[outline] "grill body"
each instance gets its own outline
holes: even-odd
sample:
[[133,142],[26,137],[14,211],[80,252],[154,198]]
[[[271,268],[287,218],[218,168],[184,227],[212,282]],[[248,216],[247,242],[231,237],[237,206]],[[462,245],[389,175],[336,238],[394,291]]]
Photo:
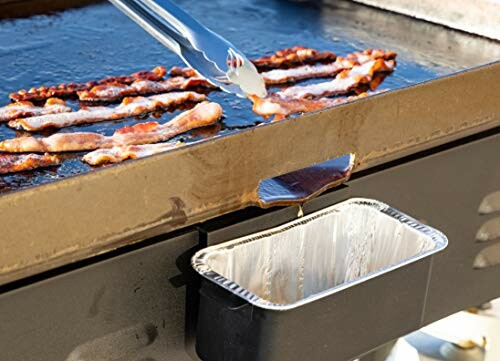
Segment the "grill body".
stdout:
[[[297,206],[265,210],[253,208],[258,182],[352,152],[357,154],[356,170],[349,182],[303,204],[305,214],[354,196],[379,199],[443,231],[449,238],[449,247],[434,259],[423,313],[411,325],[417,327],[499,296],[500,265],[474,269],[479,252],[489,253],[488,260],[498,259],[497,241],[477,242],[478,229],[500,217],[498,213],[478,214],[481,201],[500,189],[498,157],[500,150],[500,62],[500,47],[497,43],[416,20],[343,1],[304,2],[219,0],[210,2],[188,1],[184,5],[213,29],[220,32],[253,57],[287,46],[304,45],[345,53],[367,47],[379,47],[398,51],[398,71],[383,83],[394,91],[339,107],[269,125],[253,128],[255,118],[245,100],[235,104],[223,94],[213,95],[225,108],[227,121],[220,138],[144,159],[90,172],[75,156],[57,170],[1,177],[0,211],[5,225],[0,236],[0,349],[5,360],[22,361],[106,360],[198,360],[194,349],[199,283],[188,262],[198,248],[282,224],[297,217]],[[0,75],[9,82],[0,92],[0,98],[22,87],[46,85],[66,81],[83,81],[117,73],[127,73],[161,64],[178,65],[174,59],[107,3],[69,10],[54,17],[40,16],[0,22]],[[343,353],[329,352],[329,360],[344,361],[411,330],[395,324],[381,324],[377,335],[367,334],[362,337],[339,335],[338,344],[346,345]],[[256,42],[238,29],[242,21],[254,30]],[[136,121],[130,119],[121,124],[106,124],[105,132]],[[1,139],[13,135],[5,126],[0,128]],[[225,14],[212,11],[229,6],[237,10]],[[116,37],[117,28],[128,36]],[[342,318],[348,328],[349,317]]]
[[[199,280],[189,266],[190,258],[198,248],[273,227],[296,218],[298,207],[261,210],[252,208],[213,219],[178,235],[169,234],[148,240],[143,245],[91,260],[84,265],[76,263],[71,270],[64,268],[40,276],[4,286],[0,301],[1,349],[9,360],[66,361],[71,354],[95,360],[105,356],[94,350],[106,350],[121,360],[157,360],[174,358],[178,360],[197,360],[194,345],[198,300]],[[412,327],[406,327],[402,322],[378,323],[376,333],[356,334],[338,333],[337,345],[343,345],[342,352],[331,350],[328,354],[332,360],[345,361],[417,328],[465,308],[477,305],[500,295],[496,280],[500,275],[500,266],[493,266],[479,270],[473,268],[474,259],[488,244],[475,242],[476,231],[486,220],[493,219],[498,214],[478,215],[478,207],[484,197],[498,189],[500,174],[497,169],[485,168],[483,164],[494,163],[500,144],[500,136],[497,131],[485,133],[481,138],[469,138],[458,144],[409,158],[399,163],[360,173],[344,185],[306,203],[303,208],[306,214],[353,196],[375,197],[393,203],[403,210],[412,210],[416,217],[443,230],[449,238],[449,246],[434,258],[423,316],[419,313]],[[339,320],[346,331],[353,321],[349,305],[345,304]],[[425,175],[428,181],[423,183],[416,174]],[[375,286],[371,293],[382,291]],[[423,290],[415,298],[424,297]]]

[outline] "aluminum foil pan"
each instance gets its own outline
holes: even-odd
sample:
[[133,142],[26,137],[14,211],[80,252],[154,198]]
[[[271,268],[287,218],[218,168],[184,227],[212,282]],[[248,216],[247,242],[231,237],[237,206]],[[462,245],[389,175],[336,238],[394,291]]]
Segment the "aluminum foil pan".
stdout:
[[378,201],[358,198],[340,203],[278,227],[203,249],[196,253],[192,259],[193,268],[204,277],[258,307],[273,310],[288,310],[333,294],[350,287],[422,259],[444,249],[449,241],[444,234]]

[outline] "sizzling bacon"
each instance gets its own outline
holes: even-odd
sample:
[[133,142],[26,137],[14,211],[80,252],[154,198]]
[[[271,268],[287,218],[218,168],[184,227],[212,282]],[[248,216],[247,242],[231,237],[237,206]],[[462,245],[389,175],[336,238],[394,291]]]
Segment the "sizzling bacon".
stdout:
[[205,95],[193,92],[173,92],[147,97],[125,98],[119,106],[113,108],[107,107],[85,107],[73,113],[53,114],[38,116],[10,121],[8,125],[16,129],[21,129],[29,131],[38,131],[49,127],[56,128],[66,127],[80,124],[114,120],[137,116],[141,114],[166,109],[172,106],[181,104],[189,101],[194,102],[199,102],[206,99]]
[[[266,84],[270,85],[277,84],[281,84],[289,82],[296,82],[301,80],[308,79],[334,76],[342,71],[349,69],[357,65],[363,64],[371,60],[381,59],[390,60],[395,58],[397,54],[393,52],[376,49],[368,49],[362,52],[354,52],[345,56],[338,56],[334,62],[310,65],[303,65],[295,68],[277,69],[261,72],[262,77]],[[188,68],[173,67],[169,72],[171,76],[180,76],[185,78],[196,77],[200,76],[194,69]]]
[[395,58],[396,54],[393,52],[388,52],[377,49],[368,49],[362,52],[354,52],[344,57],[338,56],[334,62],[325,64],[305,65],[299,67],[288,69],[276,69],[261,73],[262,76],[266,84],[278,84],[290,82],[294,82],[305,79],[327,77],[331,77],[346,69],[350,69],[356,65],[360,65],[372,60],[381,59],[389,60]]
[[85,155],[82,160],[92,165],[98,165],[108,163],[118,163],[130,159],[136,159],[163,152],[170,150],[176,147],[176,144],[166,143],[158,143],[156,144],[130,145],[126,146],[117,146],[107,149],[98,149]]
[[[307,48],[300,46],[294,46],[296,47],[279,50],[275,53],[271,55],[262,57],[251,62],[261,71],[267,69],[287,68],[293,66],[322,62],[329,62],[336,59],[336,55],[328,51],[319,51],[311,48]],[[175,76],[191,77],[200,75],[193,69],[187,68],[173,67],[169,72],[170,75]]]
[[58,152],[92,150],[100,148],[110,148],[114,146],[157,143],[165,141],[177,135],[188,131],[192,129],[213,124],[221,118],[222,114],[222,108],[218,103],[203,102],[191,109],[180,114],[167,123],[163,124],[159,124],[156,122],[149,122],[145,125],[139,124],[129,127],[125,127],[118,130],[111,136],[106,136],[96,133],[87,132],[65,133],[59,133],[45,138],[25,137],[9,139],[0,142],[0,151],[5,152],[17,153],[24,152]]
[[286,99],[291,98],[300,99],[311,98],[315,98],[345,94],[353,90],[362,84],[369,84],[372,80],[375,73],[382,72],[389,72],[393,70],[395,65],[394,60],[377,59],[369,61],[361,65],[354,66],[352,69],[343,71],[339,74],[331,81],[302,86],[295,86],[287,88],[277,94],[279,94]]
[[187,78],[200,76],[197,71],[191,68],[183,68],[175,66],[169,70],[169,74],[172,76],[181,76]]
[[180,77],[175,77],[164,81],[157,81],[139,80],[129,85],[121,84],[108,84],[96,86],[89,90],[78,92],[79,99],[82,101],[111,101],[120,99],[126,96],[135,96],[140,95],[164,93],[175,90],[185,90],[198,87],[213,88],[215,87],[205,79],[201,77],[192,77],[188,78]]
[[336,55],[328,51],[317,51],[317,50],[300,46],[294,46],[296,47],[279,50],[275,53],[269,56],[265,56],[252,61],[259,70],[266,69],[272,69],[286,67],[318,62],[331,61],[335,60]]
[[266,118],[275,115],[274,121],[283,119],[292,114],[299,113],[305,113],[330,107],[348,102],[368,96],[368,93],[365,92],[358,95],[330,99],[332,98],[321,98],[316,100],[302,99],[285,99],[275,93],[269,95],[265,98],[261,98],[251,95],[250,98],[253,103],[253,112]]
[[61,84],[56,86],[33,88],[27,91],[23,89],[15,93],[10,94],[10,99],[17,101],[41,101],[53,97],[66,98],[76,95],[78,91],[88,90],[95,86],[105,84],[113,83],[130,84],[138,80],[143,80],[158,81],[162,79],[166,72],[165,68],[163,66],[159,66],[150,71],[141,71],[127,76],[125,75],[110,77],[95,81],[90,81],[86,83],[79,84],[73,83]]
[[117,130],[112,137],[115,145],[131,145],[156,143],[165,141],[177,135],[193,129],[207,126],[213,124],[222,117],[222,108],[218,103],[204,102],[192,109],[180,114],[171,121],[165,124],[160,124],[156,122],[148,122],[145,124],[138,124],[131,126],[127,126]]
[[10,104],[6,106],[0,108],[0,122],[13,120],[22,117],[28,117],[42,115],[47,114],[51,114],[71,112],[72,110],[63,100],[56,98],[49,98],[43,107],[39,106],[36,106],[32,103],[28,101],[22,101]]
[[57,156],[53,155],[46,154],[42,155],[36,154],[23,154],[19,155],[9,154],[0,154],[0,174],[3,174],[30,170],[38,168],[51,166],[60,164],[60,160]]
[[397,53],[390,51],[386,51],[382,49],[377,49],[369,48],[361,52],[354,52],[346,55],[345,57],[347,60],[351,60],[356,61],[360,63],[364,63],[368,61],[381,58],[385,60],[393,60],[397,57]]

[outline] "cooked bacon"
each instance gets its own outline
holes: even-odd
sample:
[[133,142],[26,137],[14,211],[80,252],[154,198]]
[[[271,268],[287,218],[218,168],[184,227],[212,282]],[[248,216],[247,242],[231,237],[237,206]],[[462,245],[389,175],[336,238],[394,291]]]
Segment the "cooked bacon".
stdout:
[[16,153],[37,152],[66,152],[84,150],[91,150],[102,147],[108,147],[112,146],[107,136],[96,133],[86,132],[76,132],[74,133],[60,133],[52,135],[46,138],[28,137],[23,137],[8,139],[0,142],[0,152]]
[[82,101],[111,101],[120,99],[126,96],[135,96],[140,95],[164,93],[175,90],[185,90],[199,87],[214,88],[214,86],[205,79],[201,77],[192,77],[188,78],[180,77],[175,77],[164,81],[157,81],[139,80],[129,85],[121,84],[108,84],[96,86],[89,90],[78,92],[79,99]]
[[0,151],[13,153],[28,152],[58,152],[92,150],[100,148],[110,148],[114,146],[157,143],[165,141],[177,135],[188,131],[192,129],[209,125],[214,123],[219,120],[222,115],[222,108],[218,103],[203,102],[191,109],[180,114],[167,123],[161,124],[154,122],[140,123],[136,125],[124,127],[118,130],[111,136],[106,136],[96,133],[89,132],[61,133],[55,134],[46,138],[25,137],[9,139],[0,142]]
[[[371,60],[381,59],[390,60],[395,58],[397,54],[393,52],[379,49],[368,49],[362,52],[354,52],[345,56],[338,56],[334,62],[310,65],[304,65],[293,68],[277,69],[261,72],[263,79],[268,85],[279,84],[290,82],[296,82],[301,80],[308,79],[334,76],[344,70],[350,69],[357,65],[363,64]],[[173,67],[168,73],[173,76],[180,76],[185,78],[196,77],[200,76],[194,69],[188,68]]]
[[117,146],[107,149],[98,149],[85,155],[82,160],[92,165],[99,165],[109,163],[118,163],[130,159],[136,159],[159,153],[168,151],[183,143],[176,144],[166,143],[158,143],[156,144],[130,145],[128,146]]
[[172,76],[181,76],[187,78],[200,76],[197,71],[191,68],[183,68],[175,66],[169,70],[169,74]]
[[125,98],[119,106],[113,108],[109,107],[85,107],[73,113],[53,114],[38,116],[10,121],[8,124],[12,128],[30,131],[39,131],[49,127],[56,128],[66,127],[80,124],[114,120],[137,116],[146,113],[169,108],[187,102],[199,102],[206,99],[205,95],[193,92],[173,92],[146,97]]
[[97,85],[112,83],[130,84],[138,80],[143,80],[158,81],[162,79],[166,72],[165,68],[163,66],[159,66],[150,71],[141,71],[127,76],[123,75],[114,77],[108,77],[100,80],[79,84],[73,83],[61,84],[56,86],[33,88],[27,91],[23,89],[15,93],[10,94],[10,99],[17,101],[41,101],[53,97],[65,98],[75,96],[78,91],[88,90]]
[[361,65],[355,66],[352,69],[343,71],[339,74],[331,81],[302,86],[295,86],[287,88],[277,94],[281,95],[284,99],[293,98],[297,99],[316,98],[327,96],[331,96],[348,93],[363,84],[369,84],[373,78],[374,74],[380,72],[389,72],[393,70],[395,65],[394,60],[377,59],[369,61]]
[[347,97],[333,98],[321,98],[316,100],[302,99],[285,99],[275,93],[269,95],[265,98],[261,98],[251,95],[250,98],[253,103],[253,112],[266,118],[275,115],[274,120],[281,120],[292,114],[299,113],[305,113],[322,109],[338,105],[368,96],[368,93],[364,92],[361,94]]
[[369,48],[361,52],[354,52],[346,55],[345,58],[348,60],[359,61],[357,62],[364,63],[368,61],[381,58],[387,60],[392,60],[397,57],[397,53],[391,51],[387,51],[380,49]]
[[198,105],[194,108],[179,115],[169,122],[162,125],[156,122],[152,122],[142,123],[131,126],[127,126],[117,130],[112,137],[115,145],[147,144],[161,142],[165,141],[179,134],[184,133],[190,130],[210,125],[219,120],[222,116],[222,107],[216,103],[205,102]]
[[325,64],[305,65],[299,67],[287,69],[276,69],[261,73],[262,76],[266,84],[278,84],[290,82],[294,82],[305,79],[327,77],[331,77],[343,71],[372,60],[381,59],[389,60],[396,58],[396,53],[383,51],[378,49],[368,49],[362,52],[354,52],[344,57],[338,56],[334,62]]
[[286,67],[318,62],[331,61],[335,60],[336,55],[328,51],[317,51],[317,50],[300,46],[294,46],[296,47],[279,50],[275,53],[269,56],[265,56],[252,61],[259,70],[266,69],[272,69]]
[[60,160],[57,156],[53,155],[46,154],[42,155],[34,154],[23,154],[19,155],[11,154],[0,154],[0,174],[12,173],[36,169],[37,168],[46,167],[60,164]]
[[0,108],[0,122],[13,120],[18,118],[35,116],[47,114],[51,114],[71,112],[72,110],[63,100],[56,98],[49,98],[43,107],[36,106],[32,103],[28,101],[23,101],[9,104],[9,105]]
[[262,77],[266,84],[279,84],[295,82],[301,80],[313,78],[330,77],[335,75],[343,70],[352,68],[356,63],[339,57],[335,62],[327,64],[304,65],[296,68],[282,69],[276,69],[266,72],[261,73]]
[[[294,46],[296,47],[279,50],[275,53],[271,55],[262,57],[252,61],[259,71],[271,69],[286,68],[293,66],[322,62],[330,62],[336,59],[336,55],[328,51],[318,51],[314,49],[300,46]],[[188,68],[172,67],[168,73],[172,76],[180,76],[187,77],[200,76],[194,69]]]

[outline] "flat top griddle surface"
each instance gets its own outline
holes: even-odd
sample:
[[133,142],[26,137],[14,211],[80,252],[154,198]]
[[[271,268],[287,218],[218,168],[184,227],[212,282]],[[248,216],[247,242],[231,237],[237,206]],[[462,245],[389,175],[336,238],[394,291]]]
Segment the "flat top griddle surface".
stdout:
[[[223,35],[253,58],[282,48],[300,45],[332,51],[340,55],[370,47],[377,47],[398,52],[396,72],[385,79],[380,89],[395,89],[500,59],[500,47],[497,43],[401,16],[346,2],[300,2],[256,0],[220,0],[206,1],[184,0],[178,3],[209,27]],[[20,89],[73,81],[79,82],[151,68],[161,64],[167,66],[182,65],[178,58],[157,42],[108,2],[48,15],[39,15],[29,18],[0,21],[0,75],[2,82],[0,89],[0,105],[8,104],[8,94]],[[93,168],[79,161],[83,153],[64,154],[65,160],[61,166],[21,173],[0,176],[0,194],[87,172]],[[225,134],[249,127],[261,122],[262,118],[252,113],[250,101],[219,92],[211,92],[208,99],[221,103],[226,114],[221,127],[207,130],[207,134]],[[90,131],[111,134],[119,127],[136,123],[138,118],[64,128],[59,132]],[[28,134],[14,131],[2,123],[0,127],[0,140]],[[195,140],[203,136],[195,132],[175,139]],[[164,122],[175,116],[176,112],[163,114],[159,121]]]

